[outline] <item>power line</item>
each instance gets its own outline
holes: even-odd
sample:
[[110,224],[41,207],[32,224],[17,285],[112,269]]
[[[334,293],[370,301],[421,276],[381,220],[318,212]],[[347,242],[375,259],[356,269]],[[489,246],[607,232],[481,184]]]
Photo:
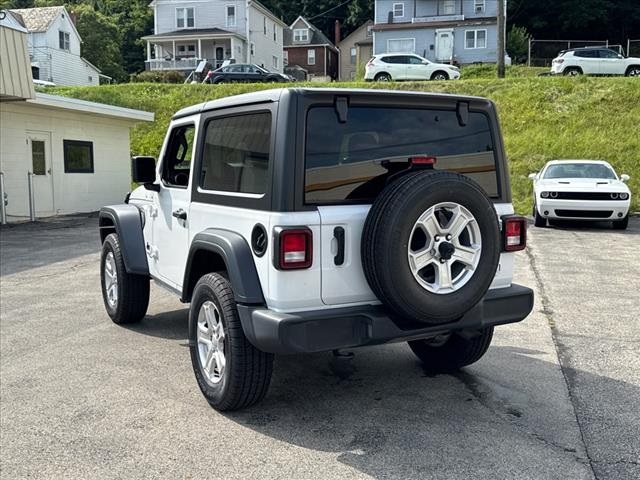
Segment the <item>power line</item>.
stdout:
[[345,5],[352,2],[354,0],[348,0],[344,2],[323,12],[312,17],[308,19],[310,21],[321,16],[323,16],[328,13]]

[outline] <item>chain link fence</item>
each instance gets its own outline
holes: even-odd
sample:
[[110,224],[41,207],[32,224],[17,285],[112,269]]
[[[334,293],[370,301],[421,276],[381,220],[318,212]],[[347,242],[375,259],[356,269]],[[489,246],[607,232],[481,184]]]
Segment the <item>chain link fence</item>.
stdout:
[[629,39],[627,42],[626,55],[629,56],[636,57],[640,57],[640,39],[634,40]]

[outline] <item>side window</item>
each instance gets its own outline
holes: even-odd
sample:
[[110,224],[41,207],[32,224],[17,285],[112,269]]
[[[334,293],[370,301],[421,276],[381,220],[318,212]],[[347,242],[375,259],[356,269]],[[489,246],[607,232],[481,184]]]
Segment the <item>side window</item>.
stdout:
[[406,58],[410,59],[409,60],[410,65],[411,64],[415,64],[420,65],[422,64],[422,60],[419,58],[414,56],[410,56]]
[[237,193],[260,194],[266,193],[267,189],[271,146],[271,113],[267,112],[249,114],[220,118],[215,118],[207,122],[200,179],[200,187],[205,190]]
[[185,125],[176,127],[172,130],[166,153],[163,160],[162,175],[162,180],[164,184],[171,187],[186,188],[189,182],[194,141],[195,125]]
[[618,54],[615,52],[611,50],[605,49],[599,51],[600,53],[600,58],[611,58],[616,59],[618,58]]

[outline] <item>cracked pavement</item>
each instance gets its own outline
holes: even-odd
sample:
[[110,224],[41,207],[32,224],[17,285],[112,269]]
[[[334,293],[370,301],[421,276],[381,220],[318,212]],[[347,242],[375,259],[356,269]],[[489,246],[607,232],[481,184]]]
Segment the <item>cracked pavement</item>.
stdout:
[[99,245],[95,218],[77,217],[0,229],[0,478],[44,478],[381,479],[640,479],[640,306],[640,219],[632,218],[628,232],[618,232],[592,225],[530,230],[530,249],[518,255],[515,281],[536,289],[536,309],[525,322],[497,328],[492,346],[483,360],[455,375],[428,376],[404,343],[356,350],[353,360],[325,354],[277,358],[271,387],[265,402],[241,412],[223,415],[211,409],[201,395],[194,380],[187,347],[187,310],[177,299],[154,286],[149,314],[140,324],[126,328],[113,325],[105,313],[99,289]]

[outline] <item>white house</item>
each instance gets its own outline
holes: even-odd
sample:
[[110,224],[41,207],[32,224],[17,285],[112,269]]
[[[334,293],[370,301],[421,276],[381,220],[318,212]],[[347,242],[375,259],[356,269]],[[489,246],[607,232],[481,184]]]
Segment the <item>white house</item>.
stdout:
[[[19,16],[6,15],[3,10],[0,15],[0,49],[2,65],[0,79],[0,174],[2,191],[0,197],[7,199],[6,210],[0,209],[3,222],[29,218],[32,204],[36,217],[95,211],[105,204],[121,203],[131,187],[130,147],[130,129],[136,122],[153,121],[155,115],[151,113],[34,92],[26,41],[27,35]],[[30,202],[29,180],[33,185],[33,202]]]
[[65,86],[76,86],[99,85],[101,75],[101,71],[81,56],[81,50],[82,40],[69,13],[64,6],[10,10],[21,17],[28,32],[28,46],[35,78]]
[[147,44],[147,70],[178,70],[186,73],[194,70],[201,60],[206,60],[216,67],[220,67],[225,60],[231,60],[237,63],[250,63],[257,64],[276,72],[283,72],[283,30],[288,26],[256,0],[153,0],[150,5],[154,12],[154,35],[143,37]]

